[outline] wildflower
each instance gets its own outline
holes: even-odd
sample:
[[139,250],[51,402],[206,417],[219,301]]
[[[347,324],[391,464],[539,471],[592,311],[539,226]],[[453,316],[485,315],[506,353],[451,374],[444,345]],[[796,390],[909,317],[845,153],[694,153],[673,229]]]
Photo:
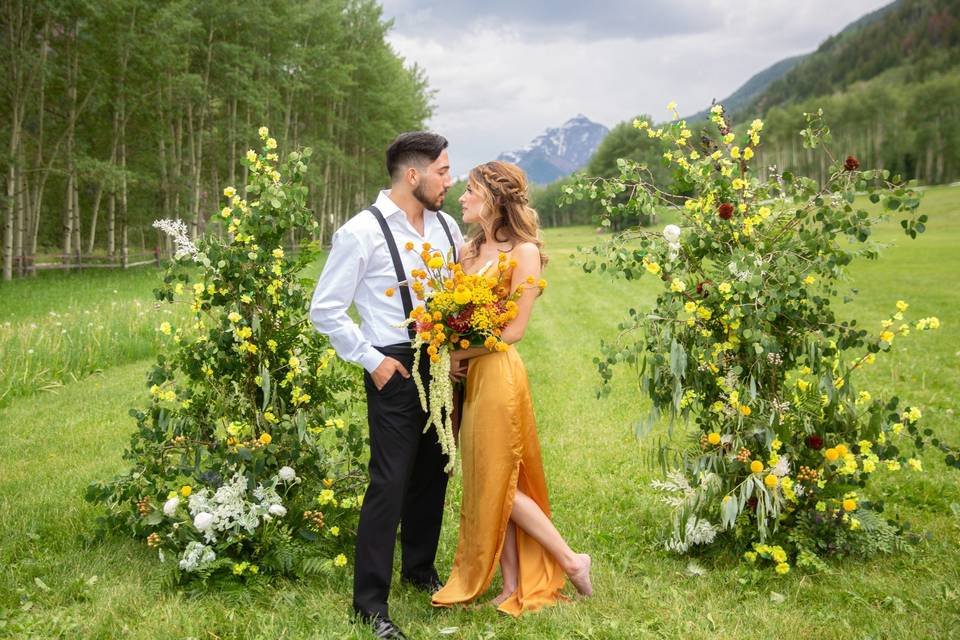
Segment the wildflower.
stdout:
[[330,489],[325,489],[320,492],[318,497],[318,501],[320,505],[325,505],[334,501],[334,492]]
[[671,291],[679,293],[684,291],[686,287],[685,283],[681,280],[675,279],[671,281]]
[[837,460],[840,455],[836,448],[828,448],[824,453],[824,455],[828,461],[833,462]]
[[163,322],[159,327],[159,331],[165,335],[170,335],[172,331],[172,328],[169,322]]
[[170,498],[164,503],[163,508],[163,513],[168,517],[173,517],[180,502],[178,497],[175,496]]
[[240,321],[243,317],[238,313],[234,311],[227,315],[229,321],[232,323],[236,323]]
[[914,458],[910,458],[907,463],[910,468],[915,471],[922,471],[922,462],[918,459]]
[[270,514],[276,517],[284,517],[287,512],[286,508],[279,504],[271,504],[268,510]]
[[716,432],[712,432],[707,436],[708,442],[712,445],[716,445],[720,443],[721,439],[720,434]]
[[261,139],[266,139],[269,135],[269,129],[265,126],[261,126],[258,130],[258,134]]
[[272,436],[268,433],[263,433],[259,438],[259,442],[264,445],[268,445],[270,444],[272,440]]
[[212,513],[201,512],[194,517],[193,526],[199,531],[204,532],[210,529],[213,525],[214,517]]
[[750,147],[746,147],[743,151],[743,156],[744,160],[751,160],[754,155],[753,149]]
[[672,243],[678,241],[681,234],[681,230],[679,226],[672,224],[665,226],[662,233],[664,237],[667,241]]
[[857,501],[853,498],[845,498],[842,503],[843,509],[848,512],[856,510],[857,506]]
[[742,415],[747,416],[751,415],[752,411],[750,407],[746,405],[741,405],[740,410],[740,411]]
[[276,259],[281,259],[285,256],[284,251],[282,248],[278,247],[272,251],[272,256]]
[[880,334],[880,340],[888,344],[892,343],[895,334],[888,330],[884,331]]
[[860,164],[857,158],[853,155],[849,155],[844,162],[844,166],[845,170],[853,172],[859,168]]
[[277,141],[273,138],[268,138],[266,142],[266,145],[268,149],[276,149],[277,147]]
[[736,191],[743,190],[746,186],[745,181],[739,178],[736,178],[732,181],[731,186]]
[[281,481],[286,482],[290,482],[295,481],[297,477],[295,471],[292,467],[288,466],[284,466],[279,469],[278,473],[278,477]]
[[733,205],[725,202],[720,204],[717,210],[718,214],[721,219],[728,220],[732,217],[734,210]]
[[644,267],[645,265],[646,270],[652,274],[658,274],[661,270],[659,264],[655,262],[644,262]]
[[387,288],[384,293],[387,297],[391,297],[395,294],[395,290],[391,287],[392,288]]
[[752,551],[748,551],[743,554],[743,555],[746,560],[752,563],[756,561],[757,557],[757,553]]
[[345,555],[341,553],[334,558],[333,562],[334,566],[339,567],[344,567],[347,563],[347,559]]
[[192,491],[192,487],[189,485],[183,485],[180,490],[180,494],[184,497],[188,497],[191,495]]
[[775,488],[778,484],[778,478],[772,474],[768,474],[764,479],[764,484],[769,488]]
[[775,571],[779,574],[784,575],[790,571],[790,565],[784,562],[776,564]]
[[811,284],[815,283],[816,279],[813,275],[808,275],[803,279],[803,283],[807,285],[811,285]]
[[750,465],[750,471],[755,474],[762,472],[764,468],[764,466],[762,462],[758,460],[753,460]]
[[329,529],[329,533],[335,537],[339,536],[340,531],[339,527],[335,526],[334,526]]
[[437,254],[428,261],[427,266],[432,269],[439,269],[443,267],[444,261],[442,257]]

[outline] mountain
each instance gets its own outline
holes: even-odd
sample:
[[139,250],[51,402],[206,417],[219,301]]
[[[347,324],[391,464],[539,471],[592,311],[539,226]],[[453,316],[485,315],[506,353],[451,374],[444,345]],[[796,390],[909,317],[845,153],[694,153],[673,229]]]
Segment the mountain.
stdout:
[[520,150],[502,153],[497,160],[515,163],[525,170],[531,183],[548,184],[585,166],[596,149],[608,133],[608,128],[601,124],[591,121],[581,113],[558,128],[549,128]]
[[[817,49],[816,53],[802,54],[781,60],[754,75],[745,83],[725,99],[719,101],[730,114],[740,113],[748,109],[759,100],[771,85],[784,77],[799,64],[830,46],[831,42],[844,38],[853,33],[882,20],[889,12],[899,7],[903,0],[898,0],[863,16],[843,28],[836,36],[832,36]],[[693,123],[706,120],[709,112],[709,106],[703,110],[687,118],[687,121]]]

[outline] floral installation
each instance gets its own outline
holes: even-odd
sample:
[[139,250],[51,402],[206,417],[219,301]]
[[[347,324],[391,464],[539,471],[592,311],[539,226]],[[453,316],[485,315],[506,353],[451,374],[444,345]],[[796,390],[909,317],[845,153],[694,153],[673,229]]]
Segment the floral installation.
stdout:
[[[501,252],[496,265],[489,261],[477,274],[467,274],[459,263],[449,261],[428,243],[424,243],[419,254],[425,268],[413,270],[410,286],[418,301],[425,303],[413,309],[404,326],[414,323],[416,334],[412,341],[414,352],[413,374],[422,408],[430,414],[425,429],[435,428],[443,453],[449,458],[444,471],[451,472],[456,462],[456,447],[451,416],[454,408],[454,392],[450,376],[452,351],[480,347],[493,351],[506,351],[509,345],[501,340],[502,329],[518,314],[517,300],[528,286],[536,286],[542,291],[546,286],[546,280],[536,282],[531,278],[511,292],[510,275],[517,262]],[[422,349],[430,358],[430,381],[429,398],[418,371]],[[404,247],[408,251],[416,251],[415,245],[411,242]],[[384,293],[392,297],[396,290],[391,288]],[[495,268],[494,275],[487,275]]]
[[[673,193],[651,183],[646,166],[621,159],[619,178],[582,180],[566,189],[565,200],[595,198],[605,207],[604,225],[617,216],[648,215],[665,207],[677,210],[679,221],[658,232],[636,228],[615,236],[607,244],[584,250],[584,270],[602,270],[630,278],[655,277],[662,285],[653,308],[644,313],[632,309],[617,344],[603,344],[598,365],[605,393],[615,365],[626,362],[637,368],[642,392],[651,399],[651,414],[638,425],[638,436],[647,432],[664,412],[671,417],[671,429],[652,455],[669,474],[654,484],[674,510],[667,548],[683,554],[720,540],[744,548],[748,562],[769,562],[777,573],[787,573],[792,563],[817,568],[825,555],[892,551],[903,542],[901,527],[884,519],[865,489],[875,473],[922,472],[922,462],[903,446],[907,440],[917,448],[930,444],[944,451],[948,465],[960,466],[958,452],[923,429],[921,409],[862,387],[857,376],[905,336],[939,328],[937,317],[907,321],[908,302],[896,301],[889,317],[874,327],[861,327],[856,320],[838,320],[834,308],[846,266],[859,257],[877,258],[881,247],[870,239],[872,227],[889,213],[903,213],[902,228],[912,239],[924,231],[927,217],[918,213],[919,195],[883,170],[862,170],[854,155],[838,162],[827,147],[830,137],[821,112],[807,114],[807,127],[801,132],[806,148],[822,150],[831,166],[824,184],[772,167],[763,172],[750,165],[765,125],[758,118],[737,133],[727,122],[721,105],[712,107],[709,121],[695,134],[671,104],[672,121],[659,128],[638,119],[633,125],[663,145],[662,162],[675,172]],[[672,436],[675,417],[696,422],[694,437],[681,444]],[[869,212],[856,198],[865,191],[867,200],[885,213]]]
[[248,150],[242,162],[250,171],[243,193],[232,185],[224,189],[225,204],[211,220],[222,227],[191,243],[181,221],[157,221],[157,227],[173,235],[178,249],[154,295],[159,302],[189,307],[188,320],[163,320],[156,328],[164,343],[147,380],[147,408],[130,410],[138,425],[125,456],[131,468],[112,480],[93,482],[86,497],[107,507],[101,525],[142,538],[171,569],[175,580],[252,579],[268,574],[304,575],[338,570],[348,562],[366,478],[359,378],[354,370],[339,363],[325,338],[314,330],[307,316],[311,282],[301,278],[302,270],[316,261],[320,248],[308,238],[297,247],[284,246],[294,234],[308,233],[317,225],[306,206],[306,188],[302,182],[311,150],[295,151],[280,159],[275,140],[264,126],[259,131],[261,150]]

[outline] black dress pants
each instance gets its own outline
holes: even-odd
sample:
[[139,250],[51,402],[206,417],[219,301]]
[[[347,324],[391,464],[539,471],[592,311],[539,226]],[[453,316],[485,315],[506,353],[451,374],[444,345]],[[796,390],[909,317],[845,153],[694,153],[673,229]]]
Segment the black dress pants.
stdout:
[[[409,580],[425,582],[437,576],[434,563],[441,527],[445,494],[448,476],[443,470],[446,460],[434,430],[423,433],[428,415],[421,409],[418,392],[412,376],[413,350],[408,344],[377,348],[383,353],[401,362],[412,375],[406,380],[397,372],[378,392],[368,372],[364,374],[370,439],[369,483],[361,510],[357,535],[354,581],[354,610],[362,616],[388,616],[387,601],[391,582],[396,534],[399,525],[401,544],[401,575]],[[423,352],[419,372],[425,384],[429,385],[429,357]]]

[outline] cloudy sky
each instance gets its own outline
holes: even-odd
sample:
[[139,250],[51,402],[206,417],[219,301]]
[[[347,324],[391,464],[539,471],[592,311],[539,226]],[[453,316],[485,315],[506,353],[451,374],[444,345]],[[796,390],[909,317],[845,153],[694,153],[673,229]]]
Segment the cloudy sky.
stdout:
[[643,112],[666,117],[665,104],[676,99],[682,115],[692,114],[733,92],[751,76],[783,58],[814,50],[822,41],[862,15],[887,4],[889,0],[634,0],[527,2],[523,0],[489,0],[479,3],[456,0],[382,0],[385,16],[396,22],[388,38],[400,55],[424,68],[434,93],[435,114],[427,126],[449,138],[454,173],[462,174],[478,163],[494,158],[501,152],[522,147],[546,128],[558,126],[580,113],[609,127]]

